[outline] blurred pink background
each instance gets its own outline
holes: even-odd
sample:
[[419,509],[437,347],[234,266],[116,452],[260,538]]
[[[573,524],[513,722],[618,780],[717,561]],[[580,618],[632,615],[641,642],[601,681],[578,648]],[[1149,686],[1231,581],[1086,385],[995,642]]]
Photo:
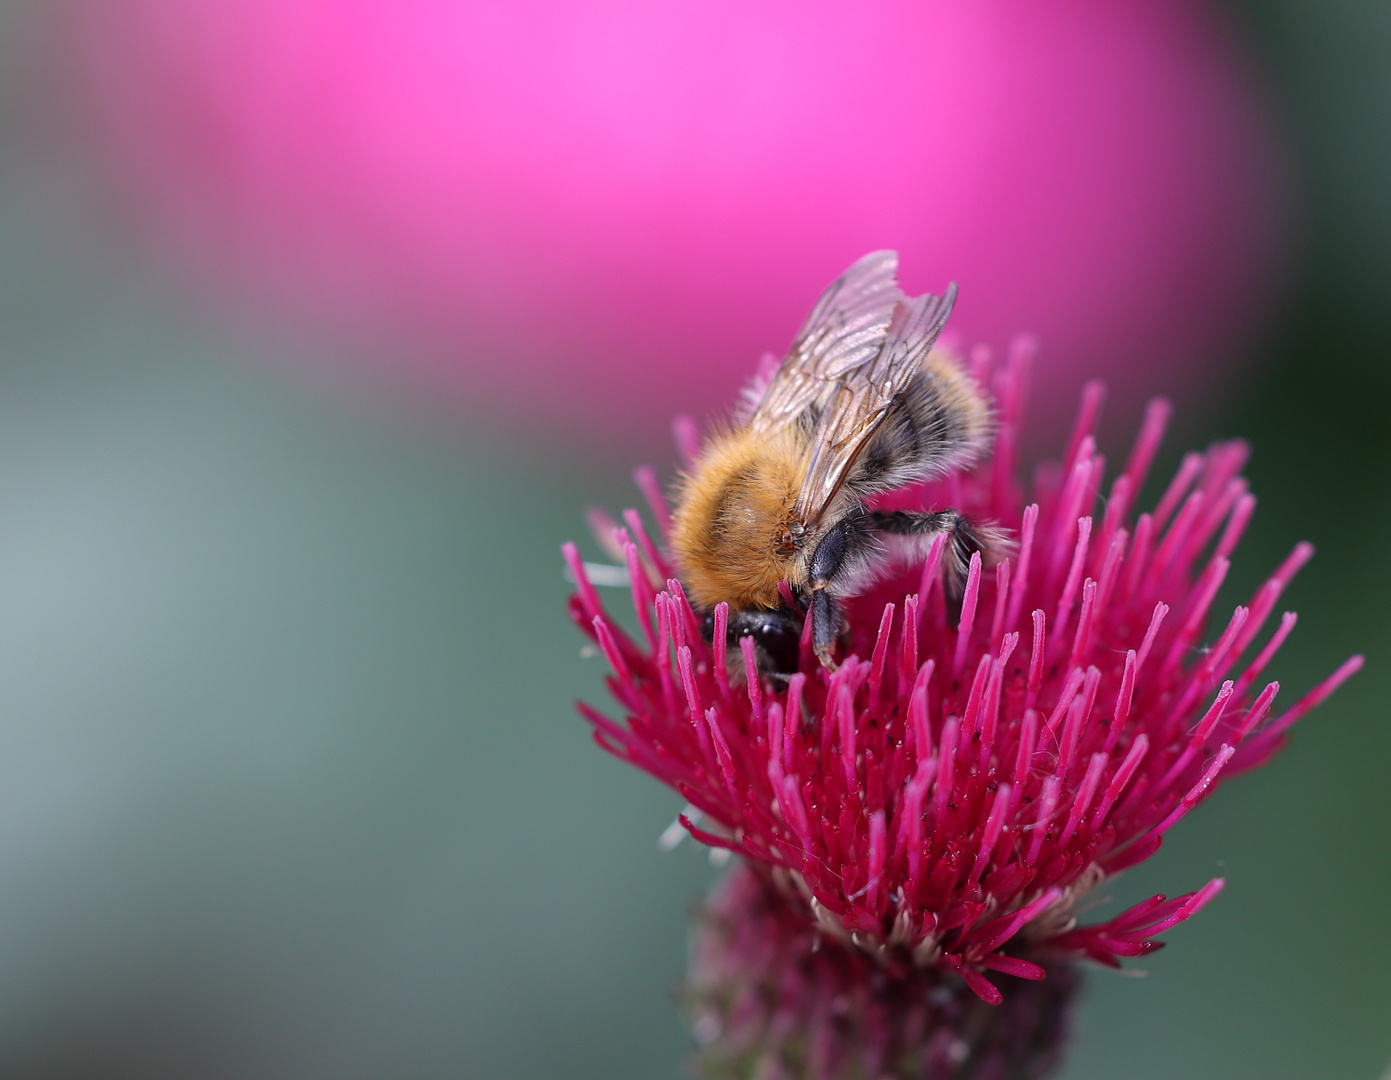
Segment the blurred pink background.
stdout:
[[1082,379],[1104,375],[1121,412],[1156,390],[1190,400],[1221,383],[1221,365],[1240,355],[1276,290],[1290,231],[1277,145],[1234,44],[1208,9],[1175,0],[1041,4],[1012,0],[834,3],[823,0],[745,0],[707,3],[389,0],[94,0],[75,9],[92,111],[146,231],[177,270],[234,317],[306,328],[343,369],[375,369],[505,422],[542,422],[565,438],[613,441],[665,429],[672,412],[720,410],[765,350],[782,351],[819,291],[852,260],[875,247],[899,248],[908,291],[961,287],[954,332],[1001,346],[1019,329],[1043,339],[1033,406],[1049,420],[1070,412]]

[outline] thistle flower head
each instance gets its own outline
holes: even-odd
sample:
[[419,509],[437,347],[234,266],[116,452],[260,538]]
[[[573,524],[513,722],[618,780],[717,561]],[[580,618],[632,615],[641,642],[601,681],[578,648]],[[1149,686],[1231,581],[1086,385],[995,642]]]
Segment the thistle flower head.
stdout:
[[[1276,614],[1279,597],[1313,549],[1300,543],[1258,590],[1209,634],[1213,603],[1256,502],[1240,475],[1248,447],[1231,441],[1185,457],[1153,509],[1134,512],[1168,419],[1167,403],[1152,402],[1128,459],[1110,480],[1092,435],[1102,388],[1090,384],[1061,463],[1038,468],[1026,496],[1014,474],[1028,346],[1019,345],[998,371],[981,352],[974,359],[977,378],[992,388],[999,417],[994,452],[975,471],[894,493],[884,505],[918,509],[954,508],[1005,527],[1018,542],[1014,552],[992,567],[974,556],[959,600],[944,588],[940,542],[923,562],[846,604],[848,634],[837,670],[823,669],[804,640],[800,670],[786,683],[761,677],[747,638],[731,674],[721,607],[710,644],[661,546],[630,510],[623,528],[601,527],[627,565],[640,632],[634,641],[605,613],[573,546],[565,551],[579,586],[570,613],[606,656],[620,721],[582,704],[600,746],[676,789],[690,805],[680,821],[698,841],[744,855],[752,873],[809,933],[898,979],[959,976],[983,1002],[999,1004],[1002,981],[1042,980],[1060,959],[1083,957],[1112,966],[1158,947],[1156,936],[1194,914],[1222,889],[1221,878],[1173,899],[1157,895],[1101,923],[1078,925],[1079,900],[1102,880],[1155,854],[1166,833],[1225,779],[1263,763],[1281,744],[1291,726],[1361,665],[1356,656],[1287,710],[1275,710],[1278,683],[1264,681],[1267,666],[1296,623],[1293,613]],[[638,475],[661,530],[667,511],[650,473]],[[689,456],[700,452],[689,426],[681,439]]]

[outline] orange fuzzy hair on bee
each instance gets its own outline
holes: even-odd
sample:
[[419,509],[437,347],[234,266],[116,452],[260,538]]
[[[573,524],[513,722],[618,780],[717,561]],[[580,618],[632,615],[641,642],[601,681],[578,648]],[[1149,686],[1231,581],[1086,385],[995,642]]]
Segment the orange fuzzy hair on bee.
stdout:
[[778,583],[785,579],[798,586],[799,569],[792,553],[784,549],[784,537],[796,523],[795,505],[806,474],[806,447],[795,431],[755,434],[745,429],[716,433],[707,444],[698,463],[680,481],[672,534],[673,551],[689,598],[699,607],[707,610],[724,601],[735,609],[775,609],[779,603]]

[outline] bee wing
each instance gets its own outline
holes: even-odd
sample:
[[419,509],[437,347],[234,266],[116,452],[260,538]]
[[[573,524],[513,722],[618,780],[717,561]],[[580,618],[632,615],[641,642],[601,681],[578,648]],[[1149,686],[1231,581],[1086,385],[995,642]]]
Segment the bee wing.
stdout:
[[806,474],[795,511],[803,527],[815,523],[840,488],[858,456],[888,414],[895,398],[917,373],[951,312],[957,290],[953,283],[942,297],[930,295],[906,299],[895,283],[897,256],[892,252],[876,252],[858,261],[822,295],[749,422],[757,430],[769,430],[811,418]]
[[747,423],[753,430],[766,431],[798,423],[810,408],[824,409],[834,397],[843,376],[872,361],[882,348],[896,305],[905,297],[896,284],[897,252],[879,250],[860,259],[824,291],[799,332],[783,362],[766,385]]
[[949,316],[957,295],[954,282],[941,297],[930,294],[903,300],[896,307],[882,347],[873,358],[843,374],[827,407],[819,416],[813,428],[807,470],[796,508],[797,518],[805,527],[815,522],[844,483],[854,462],[887,416],[897,396],[916,375]]

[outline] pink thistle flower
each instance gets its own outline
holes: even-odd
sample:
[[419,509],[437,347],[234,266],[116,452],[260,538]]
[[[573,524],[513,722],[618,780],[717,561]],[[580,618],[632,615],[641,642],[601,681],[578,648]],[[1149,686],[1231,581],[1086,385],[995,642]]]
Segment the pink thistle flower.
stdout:
[[[998,371],[982,350],[972,358],[977,379],[992,388],[1000,420],[993,455],[973,471],[894,493],[883,503],[917,509],[951,506],[1005,526],[1017,539],[1018,551],[988,570],[975,555],[959,602],[943,592],[940,541],[921,565],[847,604],[848,643],[834,673],[817,664],[804,633],[800,670],[785,684],[759,676],[747,638],[740,656],[725,646],[723,604],[709,644],[661,546],[629,510],[622,529],[602,520],[595,532],[626,564],[641,632],[635,642],[605,613],[573,544],[564,553],[579,587],[569,610],[613,668],[607,683],[627,722],[579,705],[600,746],[676,789],[691,805],[679,821],[698,841],[745,856],[751,877],[786,913],[785,939],[825,942],[894,979],[968,986],[984,1003],[1002,1002],[1001,982],[1040,981],[1062,961],[1084,957],[1112,967],[1158,948],[1157,936],[1196,913],[1222,889],[1222,878],[1173,899],[1158,895],[1098,924],[1078,925],[1079,902],[1102,881],[1156,853],[1166,833],[1223,781],[1268,760],[1293,724],[1362,666],[1355,656],[1286,711],[1273,711],[1279,684],[1262,678],[1296,621],[1289,611],[1272,621],[1280,595],[1313,550],[1302,542],[1205,646],[1212,605],[1256,503],[1240,473],[1249,449],[1227,441],[1185,457],[1153,510],[1133,514],[1170,414],[1166,401],[1151,402],[1134,446],[1101,500],[1105,463],[1092,437],[1103,388],[1090,383],[1062,462],[1039,467],[1026,499],[1014,475],[1029,345],[1021,342]],[[668,513],[650,470],[637,475],[662,532]],[[677,431],[687,457],[700,453],[692,426]],[[729,884],[713,910],[729,912],[730,891],[755,887]]]

